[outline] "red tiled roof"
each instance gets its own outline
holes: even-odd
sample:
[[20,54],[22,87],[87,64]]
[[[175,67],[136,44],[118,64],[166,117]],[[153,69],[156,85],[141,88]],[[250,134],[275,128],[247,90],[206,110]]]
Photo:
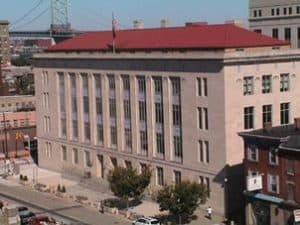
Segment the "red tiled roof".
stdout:
[[[260,34],[248,30],[234,25],[235,24],[220,24],[218,25],[195,25],[182,27],[160,28],[121,30],[117,31],[115,43],[116,49],[122,50],[163,49],[214,49],[237,48],[250,47],[277,46],[288,45],[288,42],[282,41]],[[49,48],[48,51],[86,51],[107,50],[111,48],[112,42],[112,31],[100,31],[98,32],[87,32],[68,40],[62,42]]]

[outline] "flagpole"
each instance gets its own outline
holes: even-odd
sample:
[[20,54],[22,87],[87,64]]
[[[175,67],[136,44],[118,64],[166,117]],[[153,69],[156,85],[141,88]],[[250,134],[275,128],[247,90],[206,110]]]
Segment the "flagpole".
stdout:
[[114,14],[112,11],[112,29],[113,37],[112,44],[113,54],[115,54],[115,23]]

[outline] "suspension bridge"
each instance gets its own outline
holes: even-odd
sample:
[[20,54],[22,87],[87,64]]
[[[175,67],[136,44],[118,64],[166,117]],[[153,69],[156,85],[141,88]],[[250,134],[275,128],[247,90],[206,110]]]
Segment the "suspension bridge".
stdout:
[[[69,0],[50,0],[49,6],[25,24],[18,25],[27,17],[35,11],[45,0],[40,0],[38,3],[21,17],[14,22],[11,27],[9,33],[11,38],[53,38],[56,43],[82,33],[83,32],[72,29],[71,24],[69,21]],[[51,23],[49,28],[45,30],[18,30],[18,27],[25,27],[28,25],[33,23],[38,20],[50,10],[51,12]]]

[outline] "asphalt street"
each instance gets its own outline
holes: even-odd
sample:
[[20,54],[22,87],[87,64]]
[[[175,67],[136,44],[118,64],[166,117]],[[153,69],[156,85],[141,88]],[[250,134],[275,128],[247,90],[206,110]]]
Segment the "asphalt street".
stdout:
[[8,186],[4,184],[0,184],[0,199],[6,199],[14,203],[25,206],[32,209],[34,213],[35,212],[39,214],[46,214],[50,215],[55,218],[62,220],[73,225],[127,225],[131,224],[131,222],[121,217],[109,214],[102,214],[91,208],[85,207],[81,205],[65,199],[61,199],[46,193],[41,193],[33,190],[28,187],[20,186]]

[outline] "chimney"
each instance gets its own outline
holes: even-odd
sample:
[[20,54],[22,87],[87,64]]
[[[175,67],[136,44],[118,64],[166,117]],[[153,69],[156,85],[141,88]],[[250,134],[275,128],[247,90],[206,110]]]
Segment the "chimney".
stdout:
[[300,117],[296,117],[298,118],[294,118],[294,122],[295,128],[296,130],[300,130]]
[[272,129],[272,123],[270,122],[266,122],[263,124],[263,128],[264,132],[265,132],[269,133]]
[[161,22],[161,28],[165,28],[170,27],[170,21],[166,19],[162,19]]
[[232,20],[229,20],[225,21],[225,24],[231,24],[235,25],[239,27],[243,27],[241,28],[245,27],[244,22],[242,19],[236,19]]
[[144,28],[144,24],[142,20],[134,20],[133,23],[133,28],[136,29],[140,29]]

